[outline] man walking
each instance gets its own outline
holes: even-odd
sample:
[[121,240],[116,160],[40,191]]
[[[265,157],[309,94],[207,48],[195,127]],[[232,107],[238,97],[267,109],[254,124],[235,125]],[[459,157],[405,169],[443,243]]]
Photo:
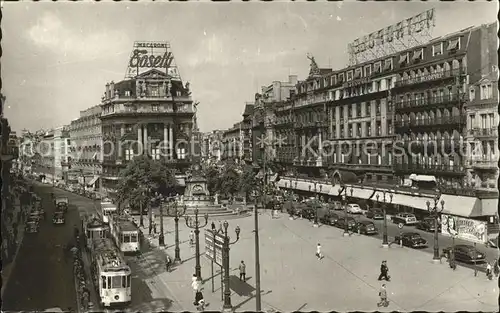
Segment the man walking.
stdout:
[[172,263],[172,261],[169,255],[167,255],[166,260],[166,268],[167,272],[170,272],[171,267]]
[[240,281],[246,281],[246,266],[243,260],[242,260],[239,266],[240,276],[239,275]]
[[212,221],[211,226],[212,231],[215,232],[216,230],[216,226],[214,221]]
[[321,252],[321,247],[320,243],[317,244],[316,255],[317,259],[320,260],[324,257],[323,256]]
[[384,284],[383,283],[379,292],[380,302],[376,305],[381,306],[388,306],[387,296],[386,285]]
[[381,265],[380,272],[380,274],[378,278],[379,281],[383,279],[387,280],[385,281],[390,281],[390,276],[388,276],[388,272],[387,261],[383,260]]

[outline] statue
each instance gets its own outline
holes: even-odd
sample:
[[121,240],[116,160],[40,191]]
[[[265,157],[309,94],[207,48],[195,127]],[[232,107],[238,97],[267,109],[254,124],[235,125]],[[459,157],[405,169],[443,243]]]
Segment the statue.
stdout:
[[166,91],[167,97],[171,97],[171,92],[172,84],[170,80],[168,80],[167,83],[167,89]]
[[219,204],[219,195],[217,192],[214,197],[214,204],[217,205]]
[[186,82],[185,87],[186,90],[189,94],[190,83],[188,82]]
[[310,69],[309,76],[315,75],[319,75],[320,73],[319,68],[315,60],[314,56],[308,53],[307,56],[307,58],[311,61],[310,65]]

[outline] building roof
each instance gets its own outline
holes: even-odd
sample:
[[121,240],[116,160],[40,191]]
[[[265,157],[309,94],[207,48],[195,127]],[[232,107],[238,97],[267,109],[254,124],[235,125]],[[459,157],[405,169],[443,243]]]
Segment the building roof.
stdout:
[[254,109],[254,105],[252,104],[246,104],[245,107],[244,111],[243,116],[248,116],[253,114]]

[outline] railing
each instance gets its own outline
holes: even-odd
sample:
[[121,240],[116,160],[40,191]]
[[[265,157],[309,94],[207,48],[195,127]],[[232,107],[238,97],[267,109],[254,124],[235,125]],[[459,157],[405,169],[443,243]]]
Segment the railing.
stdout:
[[498,164],[498,159],[493,157],[473,157],[473,158],[469,160],[469,164],[470,164],[475,167],[486,168],[497,168]]
[[466,116],[447,116],[445,117],[431,118],[427,118],[418,120],[402,121],[396,121],[395,124],[396,127],[403,127],[424,126],[431,126],[450,125],[463,123],[464,125],[466,122]]
[[452,94],[454,95],[450,95],[435,97],[417,99],[402,101],[396,103],[396,109],[415,108],[429,106],[429,105],[444,104],[461,100],[464,101],[468,98],[464,95]]
[[395,170],[402,170],[424,172],[431,172],[435,171],[451,173],[456,173],[465,174],[465,170],[464,166],[460,165],[433,164],[414,164],[400,163],[396,163],[394,166]]
[[416,84],[435,81],[453,77],[461,75],[466,75],[467,71],[465,67],[460,67],[462,68],[457,68],[429,74],[415,77],[409,78],[402,80],[396,81],[395,86],[396,88],[399,87]]
[[470,129],[466,132],[470,135],[477,137],[483,137],[498,136],[498,129],[496,128],[473,128],[475,129]]

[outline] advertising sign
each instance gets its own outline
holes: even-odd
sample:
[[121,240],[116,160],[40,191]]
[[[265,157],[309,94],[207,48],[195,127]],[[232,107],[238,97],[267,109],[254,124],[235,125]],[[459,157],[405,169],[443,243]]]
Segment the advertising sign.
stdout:
[[474,242],[481,243],[486,243],[488,239],[487,238],[487,227],[486,222],[451,215],[443,214],[441,216],[441,233],[445,235],[451,236],[455,236],[458,238]]
[[216,233],[214,239],[214,235],[211,230],[205,228],[205,257],[220,266],[222,266],[223,262],[222,254],[224,238],[221,234]]
[[139,42],[135,42],[129,58],[127,69],[126,78],[131,78],[144,72],[153,69],[159,70],[175,78],[179,75],[175,64],[174,57],[168,42]]

